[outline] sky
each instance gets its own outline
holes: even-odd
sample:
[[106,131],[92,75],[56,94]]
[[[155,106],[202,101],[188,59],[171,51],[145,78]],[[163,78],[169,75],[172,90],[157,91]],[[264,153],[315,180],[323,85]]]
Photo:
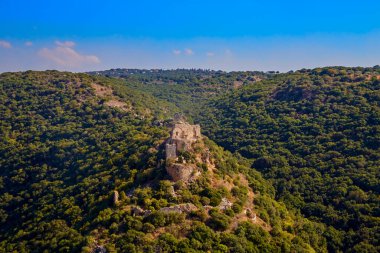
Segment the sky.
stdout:
[[186,68],[199,68],[231,71],[240,70],[285,71],[326,66],[372,66],[380,64],[380,1],[372,0],[353,1],[349,0],[291,1],[236,0],[232,1],[220,0],[171,1],[167,0],[83,1],[0,0],[0,72],[15,71],[57,69],[77,72],[115,68],[161,68],[165,69]]

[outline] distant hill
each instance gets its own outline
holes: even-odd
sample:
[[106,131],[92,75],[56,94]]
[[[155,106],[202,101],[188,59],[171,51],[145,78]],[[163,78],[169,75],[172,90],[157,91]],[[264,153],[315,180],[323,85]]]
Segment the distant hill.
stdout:
[[[164,144],[170,133],[171,116],[182,110],[168,99],[154,97],[152,92],[133,88],[133,85],[126,85],[124,80],[104,77],[53,71],[4,73],[0,77],[0,252],[225,252],[327,252],[327,242],[323,235],[326,231],[323,224],[309,221],[275,200],[275,189],[255,169],[251,169],[249,161],[224,150],[206,137],[194,145],[191,152],[179,153],[180,161],[196,166],[201,173],[193,182],[173,182],[165,170]],[[208,155],[204,163],[199,162],[207,150]]]
[[148,93],[158,98],[165,100],[174,104],[182,110],[188,116],[196,115],[202,111],[206,101],[213,97],[265,79],[276,74],[275,72],[243,71],[230,72],[195,69],[161,70],[145,70],[123,69],[112,69],[107,71],[89,72],[90,75],[113,77],[124,80],[127,86],[135,90],[139,90],[143,92]]

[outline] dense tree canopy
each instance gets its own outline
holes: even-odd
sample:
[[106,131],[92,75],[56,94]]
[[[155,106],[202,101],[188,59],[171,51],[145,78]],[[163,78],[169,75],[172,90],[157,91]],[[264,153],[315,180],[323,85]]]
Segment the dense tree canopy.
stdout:
[[221,96],[208,103],[209,110],[203,112],[200,118],[208,136],[227,149],[252,160],[252,167],[262,172],[267,179],[271,179],[276,189],[276,198],[286,203],[288,207],[300,210],[308,218],[331,226],[334,235],[327,235],[331,252],[339,249],[356,251],[365,245],[369,252],[379,250],[380,220],[380,203],[379,199],[380,185],[380,71],[376,68],[325,68],[310,70],[302,70],[295,73],[278,75],[272,78]]
[[[206,251],[225,252],[327,252],[327,243],[322,234],[327,234],[334,238],[338,231],[304,218],[281,203],[274,200],[275,190],[255,169],[250,169],[248,160],[233,155],[206,138],[204,142],[215,164],[215,179],[234,185],[230,193],[222,186],[214,187],[205,164],[198,165],[205,173],[196,181],[189,185],[169,181],[164,169],[164,157],[162,145],[170,133],[164,122],[180,108],[139,89],[133,89],[121,80],[55,71],[35,72],[29,71],[21,73],[3,73],[0,77],[0,252],[91,252],[96,249],[114,252],[198,252]],[[249,191],[256,193],[252,206],[263,224],[241,221],[235,217],[245,217],[241,208],[250,201],[247,195]],[[198,208],[190,213],[162,212],[162,208],[189,202]],[[215,207],[226,197],[235,201],[231,209],[222,210]],[[239,175],[245,175],[246,185],[239,181]],[[210,205],[212,210],[208,211],[203,207]],[[340,241],[336,241],[336,248],[341,247]],[[111,88],[111,94],[104,95]]]
[[329,67],[310,70],[305,69],[282,74],[254,72],[204,72],[198,70],[178,71],[159,71],[152,74],[139,73],[119,75],[123,70],[113,70],[113,76],[125,79],[128,87],[144,91],[156,97],[174,103],[196,121],[201,123],[204,133],[221,146],[250,160],[252,169],[258,169],[275,187],[277,200],[283,201],[292,210],[299,211],[305,216],[328,227],[325,236],[330,251],[347,251],[360,252],[364,249],[369,252],[379,251],[380,219],[379,185],[380,171],[380,68],[376,66],[372,68],[359,68]]

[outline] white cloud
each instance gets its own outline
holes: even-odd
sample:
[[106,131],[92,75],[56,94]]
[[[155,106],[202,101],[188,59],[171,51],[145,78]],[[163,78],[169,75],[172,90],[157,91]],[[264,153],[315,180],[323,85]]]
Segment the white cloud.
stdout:
[[33,44],[34,43],[30,41],[26,41],[24,44],[26,45],[24,46],[32,46]]
[[191,49],[190,48],[186,48],[184,51],[185,54],[188,55],[193,55],[194,53],[195,52]]
[[182,50],[182,51],[178,49],[175,49],[171,52],[175,55],[177,55],[177,56],[182,54],[190,56],[194,54],[194,51],[193,50],[189,48],[186,48]]
[[99,64],[100,62],[99,58],[94,55],[87,55],[81,54],[72,48],[76,43],[69,41],[63,42],[55,41],[58,46],[52,49],[46,48],[42,48],[38,53],[39,56],[53,62],[58,65],[64,67],[68,67],[72,68],[79,67],[86,65]]
[[11,48],[12,46],[10,42],[4,40],[0,40],[0,47],[7,48]]
[[75,42],[71,41],[62,41],[64,42],[59,41],[55,41],[55,43],[57,46],[64,47],[73,47],[75,46]]
[[212,52],[208,52],[207,51],[206,56],[211,57],[212,57],[216,54]]
[[181,50],[178,50],[176,49],[172,51],[174,55],[180,55],[181,54]]

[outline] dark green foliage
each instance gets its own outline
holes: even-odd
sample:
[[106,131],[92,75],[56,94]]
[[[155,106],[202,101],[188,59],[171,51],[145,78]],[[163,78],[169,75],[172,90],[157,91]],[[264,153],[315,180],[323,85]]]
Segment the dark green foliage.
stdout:
[[218,71],[195,69],[185,70],[187,69],[167,70],[147,70],[125,69],[112,69],[110,70],[95,72],[90,72],[90,74],[98,76],[98,75],[121,78],[126,81],[127,86],[135,90],[139,90],[152,95],[160,99],[165,100],[174,104],[178,107],[190,118],[204,110],[204,102],[211,98],[236,88],[235,83],[237,82],[242,85],[246,85],[251,84],[258,80],[264,79],[274,74],[256,71],[238,72],[233,72],[227,73],[222,71]]
[[205,134],[230,151],[237,152],[243,156],[252,159],[252,167],[262,172],[266,178],[273,180],[277,198],[283,201],[290,207],[301,210],[306,217],[332,226],[337,229],[340,242],[331,241],[331,248],[343,250],[355,250],[355,245],[364,242],[374,246],[379,246],[380,225],[379,221],[380,165],[380,81],[375,77],[380,75],[376,68],[325,68],[324,69],[304,70],[289,74],[281,74],[256,84],[246,86],[236,91],[216,98],[206,104],[203,114],[197,119],[201,122]]
[[209,211],[210,217],[210,218],[208,222],[209,226],[217,230],[226,230],[230,223],[230,217],[218,211],[218,210],[213,209]]
[[[201,202],[217,206],[223,197],[229,194],[225,188],[212,189],[207,178],[201,179],[188,188],[179,184],[174,185],[180,196],[172,196],[173,183],[165,179],[163,156],[161,144],[168,137],[169,129],[163,126],[165,118],[177,111],[176,107],[142,92],[130,89],[119,80],[53,71],[39,72],[30,71],[22,73],[3,73],[0,78],[0,252],[93,252],[98,246],[110,252],[181,252],[211,251],[228,252],[229,239],[217,231],[227,229],[234,213],[214,211],[209,216],[202,208],[189,214],[157,211],[161,208],[176,204],[191,202],[201,207]],[[224,151],[211,141],[205,140],[218,167],[218,176],[234,173],[245,167],[231,154]],[[132,105],[132,109],[127,111],[111,108],[105,104],[108,98],[98,97],[90,84],[94,83],[112,88],[114,96],[122,102]],[[262,189],[262,194],[267,195],[271,188],[259,174],[251,174],[250,178],[252,186]],[[132,206],[138,206],[151,212],[147,215],[133,215]],[[180,157],[188,161],[193,161],[195,156],[185,151]],[[233,190],[237,198],[244,198],[244,189]],[[114,201],[114,190],[119,191],[119,201]],[[282,235],[274,235],[273,240],[283,241]],[[208,166],[200,164],[206,174]],[[161,230],[157,239],[151,236]],[[248,244],[239,244],[239,248],[244,249]]]
[[180,224],[184,221],[185,217],[185,215],[181,213],[171,212],[166,213],[158,211],[148,216],[146,220],[147,221],[154,225],[156,227],[162,227],[167,226],[174,223],[176,224]]
[[[106,73],[126,79],[128,86],[143,90],[157,97],[174,103],[201,125],[203,133],[226,149],[239,154],[251,160],[252,168],[260,170],[266,178],[273,181],[276,191],[276,198],[285,202],[287,206],[318,222],[334,227],[338,232],[340,243],[329,240],[331,248],[342,250],[354,250],[356,245],[379,245],[379,204],[380,132],[380,85],[378,68],[357,68],[329,67],[310,70],[304,69],[294,72],[282,74],[266,74],[254,72],[210,72],[208,76],[205,72],[195,70],[183,71],[162,71],[146,73],[134,72],[134,76],[124,70],[113,70]],[[238,89],[233,89],[232,83],[243,79],[243,86]],[[223,170],[234,168],[223,160],[219,166]],[[251,77],[256,75],[265,80],[256,83]],[[257,186],[256,190],[262,192],[263,183]]]
[[[164,71],[112,70],[104,73],[117,79],[51,71],[41,72],[5,73],[0,75],[0,252],[51,252],[90,252],[99,244],[104,245],[108,252],[289,252],[340,252],[379,252],[379,215],[380,121],[378,68],[322,68],[285,74],[253,72],[224,72],[193,70]],[[262,227],[246,222],[234,224],[234,215],[241,215],[247,199],[247,190],[237,179],[231,191],[211,187],[210,178],[201,178],[188,187],[170,182],[164,171],[162,143],[168,137],[167,118],[180,110],[193,120],[202,124],[202,133],[235,154],[228,153],[208,139],[203,140],[210,151],[216,169],[215,174],[221,178],[242,173],[255,193],[253,211],[272,228],[266,231]],[[91,86],[92,82],[113,88],[113,96],[131,106],[131,111],[124,111],[105,105],[110,98],[97,96]],[[182,203],[192,203],[201,208],[188,214],[168,213],[157,211],[161,208]],[[222,198],[227,196],[235,198],[232,209],[227,211],[211,210],[208,215],[202,205],[218,206]],[[146,216],[133,215],[128,205],[141,207],[152,212]],[[195,162],[193,154],[186,152],[179,154],[182,160]],[[112,199],[114,189],[120,192],[120,202],[116,205]],[[198,163],[204,174],[208,172],[207,163]],[[256,170],[260,171],[269,181],[264,180]],[[172,186],[179,196],[172,196]]]
[[[54,72],[24,72],[26,73],[4,74],[0,75],[0,192],[0,247],[8,251],[32,248],[38,251],[46,249],[57,252],[78,251],[85,244],[81,233],[89,230],[95,223],[105,225],[114,220],[112,211],[108,207],[111,202],[111,191],[118,188],[126,190],[135,183],[135,177],[145,169],[156,166],[155,155],[147,151],[167,136],[167,130],[152,126],[144,119],[137,118],[131,113],[126,113],[104,106],[99,98],[95,96],[90,85],[93,81],[109,85],[110,81],[104,83],[103,78],[95,79],[86,75]],[[136,106],[136,113],[143,109]]]

